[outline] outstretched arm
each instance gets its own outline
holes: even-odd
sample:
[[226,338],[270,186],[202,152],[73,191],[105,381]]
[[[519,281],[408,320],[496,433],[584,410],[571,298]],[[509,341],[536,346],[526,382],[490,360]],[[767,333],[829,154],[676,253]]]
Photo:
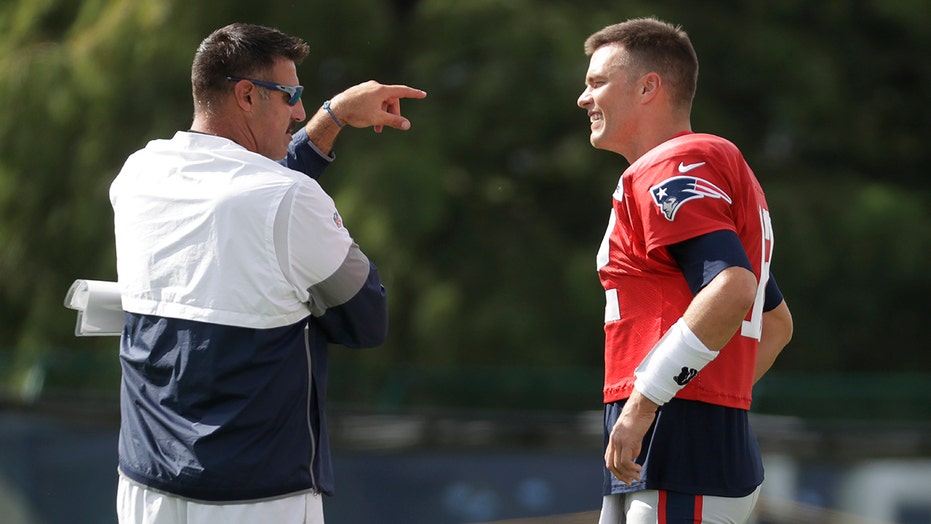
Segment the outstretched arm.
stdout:
[[279,162],[291,169],[304,173],[317,180],[333,160],[332,148],[337,135],[344,126],[363,127],[374,126],[377,133],[386,125],[404,130],[411,128],[409,120],[401,116],[399,103],[401,98],[422,98],[426,96],[425,92],[405,86],[385,86],[374,81],[370,81],[347,89],[329,101],[329,113],[322,105],[303,127],[295,133],[285,158]]
[[346,126],[361,128],[373,126],[376,132],[380,132],[384,126],[405,130],[410,129],[411,122],[400,114],[400,100],[406,98],[421,99],[425,97],[427,92],[403,85],[384,85],[371,80],[349,88],[333,97],[329,102],[329,112],[321,106],[305,125],[305,129],[310,139],[323,154],[329,155],[340,130]]

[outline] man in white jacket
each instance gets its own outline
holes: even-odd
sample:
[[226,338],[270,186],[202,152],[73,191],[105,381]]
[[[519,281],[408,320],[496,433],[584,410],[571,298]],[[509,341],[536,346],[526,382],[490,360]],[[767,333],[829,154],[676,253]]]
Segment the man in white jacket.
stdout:
[[372,81],[352,87],[323,104],[302,128],[296,125],[306,119],[296,67],[308,53],[307,43],[271,28],[235,23],[214,32],[199,45],[192,68],[194,119],[190,129],[167,140],[155,140],[129,157],[109,190],[115,221],[118,278],[126,321],[119,348],[122,368],[118,508],[120,523],[323,523],[321,494],[331,494],[333,486],[325,413],[327,346],[370,347],[382,344],[387,332],[386,296],[376,269],[349,234],[333,202],[315,180],[334,158],[330,149],[343,126],[408,129],[411,123],[400,114],[399,99],[425,97],[425,92],[405,86],[388,86]]

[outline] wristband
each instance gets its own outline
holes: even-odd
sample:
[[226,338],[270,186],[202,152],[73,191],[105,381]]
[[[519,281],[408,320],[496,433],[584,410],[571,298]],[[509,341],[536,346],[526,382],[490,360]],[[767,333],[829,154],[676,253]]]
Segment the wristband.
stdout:
[[333,112],[330,107],[330,100],[327,100],[323,103],[323,107],[329,115],[339,128],[341,128],[345,125],[340,123],[340,122]]
[[634,388],[657,405],[663,405],[675,396],[704,366],[718,355],[718,351],[709,350],[691,330],[681,317],[665,334],[636,369]]

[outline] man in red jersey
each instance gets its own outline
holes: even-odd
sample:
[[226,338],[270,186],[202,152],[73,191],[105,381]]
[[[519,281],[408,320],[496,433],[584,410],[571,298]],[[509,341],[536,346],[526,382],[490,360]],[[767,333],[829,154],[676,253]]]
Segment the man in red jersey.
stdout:
[[768,207],[761,187],[738,149],[726,139],[691,131],[690,114],[698,72],[698,60],[687,34],[680,28],[652,18],[640,18],[606,27],[587,38],[584,51],[591,57],[584,90],[577,103],[590,116],[592,146],[622,154],[631,164],[618,181],[606,234],[597,257],[599,277],[606,292],[605,327],[605,481],[601,524],[636,524],[674,522],[746,522],[755,506],[763,476],[761,455],[748,421],[752,387],[792,336],[792,318],[770,271],[774,240]]

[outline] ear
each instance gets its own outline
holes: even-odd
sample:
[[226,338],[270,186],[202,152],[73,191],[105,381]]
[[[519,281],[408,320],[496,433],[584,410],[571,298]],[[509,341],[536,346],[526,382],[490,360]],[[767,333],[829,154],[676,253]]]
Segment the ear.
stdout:
[[235,83],[233,94],[236,104],[244,111],[251,111],[254,104],[254,100],[256,87],[252,82],[241,80]]
[[658,74],[654,72],[650,72],[641,77],[639,82],[640,94],[642,102],[648,103],[658,96],[662,87],[662,77]]

